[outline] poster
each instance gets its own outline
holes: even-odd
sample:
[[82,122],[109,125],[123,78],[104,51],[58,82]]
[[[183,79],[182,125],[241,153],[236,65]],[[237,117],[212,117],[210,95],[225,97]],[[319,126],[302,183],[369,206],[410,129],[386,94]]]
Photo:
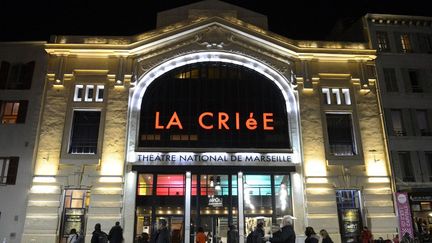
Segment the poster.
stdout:
[[65,238],[69,235],[71,229],[76,229],[77,232],[83,232],[84,228],[84,209],[66,209],[64,217],[64,226],[63,230]]
[[357,208],[341,208],[343,209],[339,209],[339,219],[341,232],[342,242],[351,243],[357,243],[362,227],[362,220],[360,212],[361,211]]
[[406,233],[410,233],[408,234],[412,237],[414,237],[413,230],[412,219],[409,202],[407,193],[403,192],[397,192],[395,193],[396,199],[398,216],[399,230],[400,234],[398,235],[402,236]]

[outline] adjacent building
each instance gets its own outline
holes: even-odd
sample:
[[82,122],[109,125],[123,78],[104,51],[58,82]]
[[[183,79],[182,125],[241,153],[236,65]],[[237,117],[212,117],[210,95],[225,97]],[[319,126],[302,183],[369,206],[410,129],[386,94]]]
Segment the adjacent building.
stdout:
[[368,14],[363,19],[372,47],[378,51],[378,56],[376,63],[378,77],[386,123],[389,148],[394,179],[397,191],[408,193],[413,221],[413,227],[417,233],[428,230],[432,227],[432,100],[432,31],[431,27],[432,18],[428,17],[373,14]]
[[32,182],[33,172],[33,158],[37,142],[37,133],[40,116],[41,102],[45,84],[47,56],[45,50],[45,42],[25,42],[21,43],[0,43],[0,242],[21,242],[25,218],[32,212],[26,211],[28,191]]
[[[156,30],[133,36],[106,37],[102,36],[57,36],[44,46],[47,57],[46,75],[39,79],[40,92],[28,93],[42,99],[36,122],[29,130],[36,131],[34,161],[32,176],[23,175],[22,182],[32,183],[28,193],[15,192],[17,197],[27,197],[24,228],[21,242],[64,242],[72,227],[83,233],[89,243],[95,223],[101,223],[105,232],[118,220],[124,228],[125,243],[144,233],[151,234],[160,219],[167,220],[172,242],[193,242],[197,228],[202,226],[213,242],[227,242],[228,225],[235,225],[238,229],[240,243],[245,243],[247,234],[261,221],[267,234],[271,234],[284,215],[293,215],[298,242],[304,242],[304,227],[326,228],[336,242],[356,242],[363,225],[372,228],[375,237],[391,238],[396,234],[397,225],[393,199],[393,187],[377,80],[375,70],[376,51],[368,48],[368,43],[305,41],[293,40],[268,31],[266,16],[221,1],[208,0],[159,13]],[[2,161],[14,161],[13,149],[8,149]],[[29,161],[34,153],[29,151]]]

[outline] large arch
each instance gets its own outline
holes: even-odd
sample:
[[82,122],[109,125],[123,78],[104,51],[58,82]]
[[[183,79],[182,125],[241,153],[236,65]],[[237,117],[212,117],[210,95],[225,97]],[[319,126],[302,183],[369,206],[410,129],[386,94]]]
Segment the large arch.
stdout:
[[190,53],[184,55],[178,56],[164,62],[154,67],[141,76],[137,82],[130,95],[128,137],[128,161],[132,162],[136,146],[136,140],[138,133],[139,120],[141,108],[141,102],[149,85],[159,77],[165,73],[179,67],[189,64],[204,62],[218,62],[229,63],[242,66],[254,70],[273,82],[280,90],[285,100],[289,121],[290,133],[292,144],[293,154],[295,158],[294,163],[300,163],[300,144],[298,102],[297,96],[291,80],[272,67],[261,61],[251,57],[235,53],[231,53],[220,51],[204,51],[200,52]]

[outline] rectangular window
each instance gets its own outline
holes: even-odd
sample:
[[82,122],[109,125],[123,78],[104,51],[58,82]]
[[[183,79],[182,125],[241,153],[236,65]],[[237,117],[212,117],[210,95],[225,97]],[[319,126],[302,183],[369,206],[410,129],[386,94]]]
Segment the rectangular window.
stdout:
[[157,175],[157,180],[156,195],[159,196],[182,196],[184,195],[185,185],[185,179],[184,175],[176,174],[178,175],[175,174],[171,175]]
[[427,110],[417,110],[415,111],[416,117],[417,125],[420,132],[421,136],[431,136],[431,135],[428,118],[427,115]]
[[70,140],[69,153],[74,154],[97,154],[97,150],[99,130],[101,111],[91,111],[75,110],[73,116],[72,132]]
[[18,164],[19,158],[17,157],[0,157],[0,185],[14,185],[16,182],[17,175],[18,169]]
[[408,152],[399,152],[398,155],[400,167],[401,174],[402,176],[402,180],[405,182],[414,182],[415,180],[413,171],[413,167],[411,163],[410,153]]
[[86,102],[90,102],[93,101],[94,91],[94,85],[86,85],[85,92],[85,100]]
[[83,85],[75,85],[74,100],[74,102],[80,102],[82,101]]
[[342,89],[342,91],[344,99],[346,105],[351,105],[351,101],[349,89]]
[[92,101],[99,102],[103,102],[104,96],[104,85],[92,85],[94,84],[88,85],[84,85],[78,84],[80,85],[75,85],[74,99],[74,102],[79,102],[83,101],[88,102],[94,102]]
[[25,121],[27,111],[28,101],[0,101],[0,113],[1,123],[4,124],[11,124],[24,123]]
[[401,110],[392,109],[391,112],[391,117],[393,132],[395,136],[406,136],[406,134],[403,123],[402,112]]
[[34,69],[35,63],[34,61],[28,63],[22,64],[23,63],[15,64],[11,64],[3,60],[0,67],[0,89],[15,89],[19,90],[26,89],[30,89],[33,76]]
[[329,88],[322,88],[323,99],[324,99],[325,104],[330,105],[331,103],[331,97]]
[[419,33],[417,36],[418,43],[420,51],[424,53],[431,53],[432,51],[432,44],[431,35],[423,33]]
[[408,34],[405,33],[400,35],[400,42],[402,50],[402,52],[409,53],[413,52],[412,51],[411,41],[410,38],[409,34]]
[[410,70],[408,71],[409,77],[409,79],[411,87],[411,91],[414,93],[422,93],[423,91],[423,89],[420,83],[420,81],[418,77],[419,76],[417,71],[415,70]]
[[352,121],[351,114],[347,114],[327,113],[326,116],[328,137],[329,147],[331,154],[337,156],[349,156],[356,155],[357,151],[353,129],[353,125]]
[[324,100],[324,104],[329,105],[331,105],[333,101],[334,102],[338,105],[351,105],[351,102],[350,93],[349,89],[343,88],[323,88],[321,89],[323,100]]
[[356,190],[336,190],[336,198],[340,228],[342,242],[357,242],[356,240],[358,239],[361,233],[362,225],[361,206],[360,195],[360,191]]
[[383,69],[384,75],[384,79],[387,93],[388,92],[398,92],[399,90],[398,88],[396,76],[395,69],[391,68],[385,68]]
[[387,32],[376,32],[377,43],[378,51],[383,52],[389,52],[390,50],[389,42]]
[[425,158],[428,169],[429,179],[429,181],[432,181],[432,152],[425,152]]
[[96,91],[96,95],[95,100],[97,102],[103,102],[104,94],[104,85],[97,85]]
[[65,191],[63,213],[62,221],[61,226],[61,236],[62,238],[60,242],[66,242],[72,228],[76,229],[77,232],[82,234],[85,233],[86,213],[89,206],[90,198],[90,191],[86,190],[76,189],[69,189]]

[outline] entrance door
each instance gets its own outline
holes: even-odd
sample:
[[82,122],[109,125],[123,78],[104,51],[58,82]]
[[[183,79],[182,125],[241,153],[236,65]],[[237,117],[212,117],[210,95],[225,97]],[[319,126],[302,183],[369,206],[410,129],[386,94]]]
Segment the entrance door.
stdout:
[[184,220],[182,216],[174,216],[168,215],[170,216],[157,217],[156,222],[158,223],[160,219],[165,219],[167,222],[167,226],[170,233],[171,241],[171,243],[179,243],[183,242],[183,234],[184,224]]
[[212,243],[227,243],[227,232],[229,228],[228,225],[228,217],[214,216],[201,216],[201,227],[203,227],[204,231],[207,236],[207,242]]

